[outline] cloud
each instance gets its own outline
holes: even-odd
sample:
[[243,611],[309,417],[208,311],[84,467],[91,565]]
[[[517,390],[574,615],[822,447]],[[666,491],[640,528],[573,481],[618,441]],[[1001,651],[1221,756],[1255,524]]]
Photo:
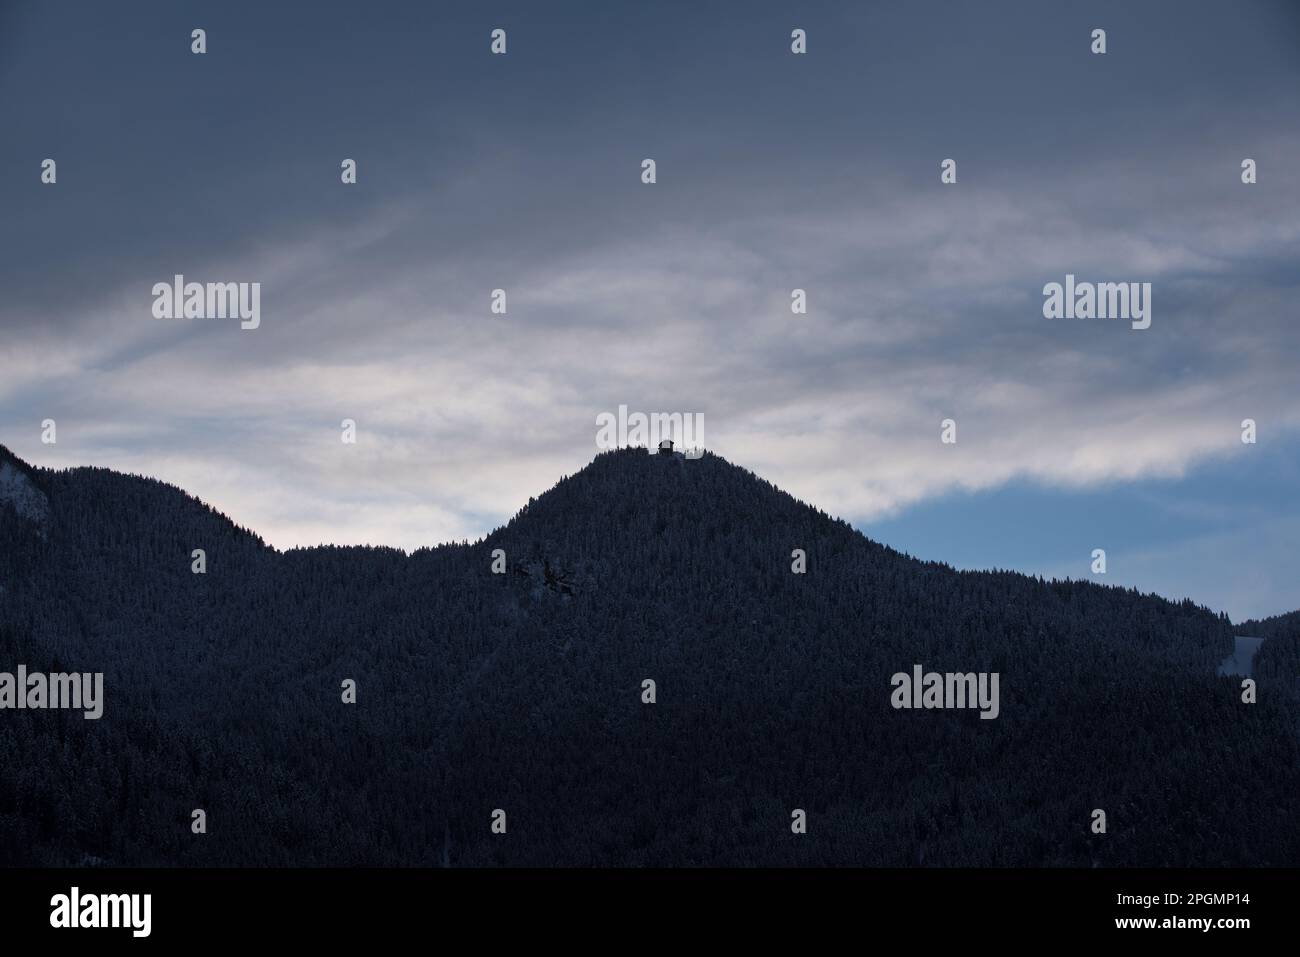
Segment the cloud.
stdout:
[[[412,549],[439,535],[470,538],[594,454],[595,416],[625,403],[636,410],[704,412],[707,444],[832,512],[869,520],[954,489],[981,490],[1021,477],[1068,486],[1180,474],[1199,461],[1240,451],[1239,419],[1254,416],[1274,432],[1300,427],[1290,374],[1300,335],[1276,306],[1287,294],[1283,278],[1234,290],[1230,325],[1219,311],[1234,261],[1275,254],[1293,203],[1226,239],[1200,234],[1217,258],[1171,244],[1155,253],[1153,235],[1180,230],[1181,204],[1150,210],[1125,237],[1093,236],[1057,203],[972,188],[957,216],[939,191],[884,200],[873,215],[827,212],[713,224],[706,236],[673,227],[592,247],[539,249],[502,283],[511,298],[507,316],[489,314],[487,268],[474,252],[374,274],[367,263],[409,238],[401,231],[418,217],[376,220],[343,243],[316,238],[191,273],[263,281],[264,326],[249,334],[232,325],[155,321],[141,282],[106,297],[116,308],[73,317],[85,334],[64,350],[48,341],[12,361],[7,395],[31,389],[40,370],[49,411],[74,420],[63,456],[161,475],[159,449],[171,449],[168,475],[284,546],[326,540],[383,542]],[[1041,318],[1041,280],[1066,273],[1153,282],[1153,328]],[[1214,329],[1248,330],[1245,361],[1224,364]],[[789,288],[807,275],[810,315],[790,315]],[[357,419],[362,439],[354,449],[337,439],[341,419]],[[940,420],[958,421],[957,446],[939,444]],[[437,512],[408,522],[415,501]],[[1260,366],[1260,342],[1277,361]]]
[[[1263,443],[1300,431],[1294,385],[1300,342],[1294,311],[1300,242],[1300,190],[1287,169],[1299,146],[1295,104],[1277,96],[1298,66],[1277,42],[1261,40],[1218,87],[1186,65],[1187,48],[1223,63],[1215,38],[1265,29],[1234,21],[1161,40],[1162,15],[1114,7],[1110,60],[1073,59],[1074,28],[1029,6],[1001,27],[955,8],[918,63],[901,51],[900,38],[930,36],[910,9],[809,21],[815,58],[739,54],[783,17],[774,12],[743,27],[722,57],[708,23],[681,41],[673,70],[646,52],[640,21],[604,23],[604,46],[554,63],[521,41],[515,67],[486,65],[455,43],[438,106],[412,76],[421,47],[376,27],[352,46],[320,20],[321,42],[352,58],[337,111],[307,95],[328,73],[304,48],[266,63],[245,50],[237,79],[216,56],[199,73],[166,60],[175,88],[149,85],[161,61],[123,67],[133,123],[201,94],[222,123],[193,129],[187,148],[159,159],[90,116],[70,141],[58,193],[0,185],[28,238],[0,268],[9,295],[0,307],[0,439],[40,465],[107,464],[175,481],[283,547],[329,541],[417,546],[480,535],[595,454],[596,414],[618,408],[705,414],[705,445],[829,511],[865,523],[958,490],[991,490],[1021,479],[1066,489],[1185,475],[1200,464],[1241,455],[1240,420],[1257,418]],[[262,282],[262,328],[152,319],[148,288],[180,271],[192,279]],[[1070,272],[1087,280],[1152,282],[1154,322],[1144,333],[1116,323],[1043,319],[1041,288]],[[223,81],[290,92],[301,112],[247,113],[220,95]],[[21,110],[13,129],[27,142],[49,133],[46,110]],[[338,159],[359,155],[360,184],[337,184]],[[1259,185],[1240,185],[1237,164],[1247,154],[1261,161]],[[648,188],[637,180],[642,156],[660,159],[660,183]],[[38,445],[43,417],[60,421],[59,446]],[[939,160],[959,159],[959,185],[939,185]],[[790,314],[790,289],[807,289],[809,315]],[[509,314],[489,314],[491,289],[507,290]],[[92,138],[104,140],[104,169],[84,161]],[[941,419],[958,421],[958,445],[939,443]],[[342,418],[358,421],[358,445],[338,441]],[[121,175],[122,191],[91,187],[105,171]],[[388,51],[391,76],[357,50]],[[532,25],[560,44],[568,25]],[[271,21],[260,41],[300,26]]]

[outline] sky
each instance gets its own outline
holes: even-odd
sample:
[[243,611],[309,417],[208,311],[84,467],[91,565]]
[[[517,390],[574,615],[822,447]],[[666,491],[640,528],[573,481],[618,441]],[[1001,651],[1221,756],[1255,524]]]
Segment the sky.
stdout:
[[[1089,577],[1093,548],[1107,550],[1106,582],[1196,601],[1240,620],[1300,608],[1300,393],[1300,169],[1300,3],[1179,2],[593,3],[142,2],[0,3],[0,442],[37,466],[101,465],[181,485],[281,548],[326,542],[406,547],[479,538],[596,454],[597,415],[619,409],[703,414],[704,446],[896,548],[965,568],[1007,568],[1048,576]],[[260,282],[261,325],[154,318],[152,287],[180,273],[193,282]],[[1070,274],[1082,281],[1151,283],[1151,324],[1043,317],[1043,287]],[[790,52],[792,29],[807,31],[807,54]],[[807,290],[807,314],[791,313],[794,288]],[[1258,182],[1241,183],[1242,159],[1256,160]],[[494,28],[506,30],[506,55],[489,51]],[[206,30],[207,53],[191,53],[192,29]],[[57,444],[42,444],[42,420],[57,421]],[[941,183],[941,162],[956,159],[957,183]],[[356,444],[340,441],[342,419],[356,420]],[[57,182],[41,183],[43,159],[57,160]],[[340,182],[345,158],[357,160],[357,183]],[[1091,52],[1093,29],[1106,30],[1107,53]],[[1240,441],[1244,418],[1257,421],[1257,442]],[[496,288],[507,291],[506,315],[489,309]],[[956,421],[956,443],[940,442],[943,419]],[[657,182],[642,183],[644,158],[655,159]]]

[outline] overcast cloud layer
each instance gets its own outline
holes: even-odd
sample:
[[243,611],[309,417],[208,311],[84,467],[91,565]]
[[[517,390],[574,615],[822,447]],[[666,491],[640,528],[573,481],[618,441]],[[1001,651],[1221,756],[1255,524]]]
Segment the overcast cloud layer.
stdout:
[[[0,236],[0,441],[41,466],[102,465],[164,478],[205,499],[280,547],[331,542],[418,546],[480,536],[595,454],[596,414],[617,409],[704,413],[705,446],[822,508],[903,545],[925,537],[924,558],[1083,576],[1095,534],[1036,550],[1024,495],[1059,494],[1060,508],[1100,506],[1117,487],[1187,505],[1197,470],[1216,469],[1216,531],[1189,524],[1186,541],[1134,541],[1113,580],[1191,597],[1239,617],[1300,607],[1300,570],[1277,529],[1300,527],[1294,495],[1231,485],[1261,461],[1294,461],[1300,438],[1298,288],[1300,269],[1300,11],[1291,3],[942,3],[701,5],[519,4],[511,6],[313,4],[310,13],[228,4],[133,3],[128,23],[107,3],[0,7]],[[1120,322],[1043,319],[1042,286],[1069,273],[1082,280],[1151,282],[1154,321],[1144,332]],[[261,282],[262,325],[153,319],[151,286],[178,273],[191,280]],[[921,536],[907,517],[954,498],[1006,515],[992,542],[944,511],[953,534]],[[488,33],[508,29],[509,54],[490,56]],[[808,30],[808,55],[789,54],[791,28]],[[1089,53],[1091,28],[1107,28],[1109,53]],[[358,185],[339,184],[342,158],[358,160]],[[489,314],[489,293],[507,289],[509,315]],[[792,288],[808,290],[808,316],[790,314]],[[208,30],[208,54],[188,52],[194,26]],[[58,185],[39,184],[44,157],[58,160]],[[939,162],[957,159],[958,184],[940,185]],[[1240,422],[1259,422],[1259,446],[1241,444]],[[1258,185],[1239,182],[1243,157],[1258,161]],[[43,418],[58,421],[58,445],[40,445]],[[357,446],[339,442],[341,419],[357,420]],[[658,161],[658,184],[640,183],[642,158]],[[942,419],[958,422],[958,444],[939,443]]]

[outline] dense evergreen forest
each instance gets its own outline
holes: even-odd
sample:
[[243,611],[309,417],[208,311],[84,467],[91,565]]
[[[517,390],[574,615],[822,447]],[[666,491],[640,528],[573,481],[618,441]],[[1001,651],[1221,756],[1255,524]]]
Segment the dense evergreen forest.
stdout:
[[[103,719],[57,710],[0,710],[0,865],[1294,865],[1300,862],[1296,707],[1300,614],[1235,627],[1221,613],[1124,589],[998,572],[965,573],[897,553],[712,454],[695,461],[631,450],[606,453],[535,500],[483,541],[418,550],[326,547],[281,552],[169,484],[101,469],[35,470],[0,449],[0,669],[104,672]],[[982,721],[975,710],[894,710],[889,677],[916,664],[939,671],[1000,673],[1000,716]],[[1240,679],[1215,676],[1235,633],[1269,636],[1258,658],[1258,704],[1242,704]],[[193,809],[207,811],[207,834],[191,833]],[[791,573],[794,548],[806,550],[807,574]],[[807,833],[791,833],[794,808],[807,811]],[[191,572],[193,549],[206,550],[206,575]],[[1106,811],[1107,833],[1091,832],[1093,808]],[[356,680],[356,704],[342,702],[343,679]],[[490,829],[496,808],[507,811],[506,834]],[[655,681],[656,703],[642,703],[643,679]],[[506,573],[493,573],[493,549],[505,550]]]
[[1272,694],[1290,698],[1290,703],[1286,706],[1296,720],[1300,722],[1300,610],[1266,619],[1245,621],[1236,628],[1237,633],[1266,639],[1257,653],[1253,663],[1254,672],[1260,682],[1268,684]]

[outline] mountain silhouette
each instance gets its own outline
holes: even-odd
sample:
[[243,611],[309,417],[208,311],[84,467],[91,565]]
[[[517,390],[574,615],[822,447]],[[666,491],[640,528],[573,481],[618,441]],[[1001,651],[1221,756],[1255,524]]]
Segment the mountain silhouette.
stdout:
[[[1237,630],[1223,614],[1131,590],[1003,572],[963,572],[898,553],[721,458],[610,451],[554,486],[481,541],[416,550],[327,546],[281,552],[177,487],[100,468],[39,470],[0,448],[0,671],[103,672],[103,718],[62,710],[0,710],[0,865],[772,865],[995,866],[1282,865],[1300,860],[1297,655],[1300,614],[1242,626],[1267,639],[1257,659],[1258,703],[1243,704],[1240,679],[1215,675]],[[1001,704],[994,720],[973,709],[895,709],[891,675],[924,671],[999,674]],[[206,812],[206,834],[191,829],[195,809]],[[794,811],[805,812],[806,834],[791,830]],[[1095,810],[1105,811],[1106,833],[1094,833]],[[496,810],[505,811],[505,834],[492,831]],[[807,571],[791,571],[800,549]]]

